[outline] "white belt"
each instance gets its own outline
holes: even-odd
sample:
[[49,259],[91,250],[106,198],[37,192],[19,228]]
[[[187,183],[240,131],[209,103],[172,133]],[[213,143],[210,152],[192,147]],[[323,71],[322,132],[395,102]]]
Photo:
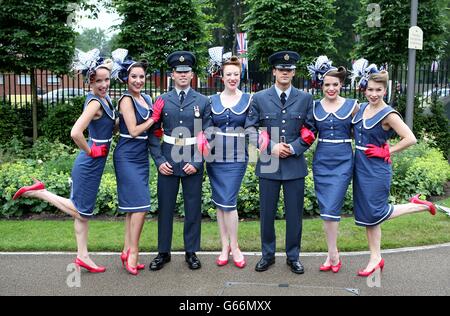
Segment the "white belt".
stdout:
[[194,145],[197,143],[197,139],[196,137],[188,138],[178,138],[169,136],[164,134],[163,139],[164,142],[172,145],[183,146],[187,146]]
[[359,146],[354,147],[359,150],[364,151],[368,149],[367,147]]
[[350,139],[335,140],[329,139],[323,139],[319,138],[318,140],[319,142],[330,143],[337,143],[335,144],[342,143],[350,143],[353,141]]
[[148,136],[142,136],[132,137],[131,135],[125,134],[120,134],[121,137],[125,138],[136,139],[147,140],[148,138]]
[[235,137],[244,137],[246,136],[245,133],[229,133],[217,132],[214,134],[222,136]]
[[112,142],[113,138],[106,140],[102,140],[91,138],[89,138],[90,140],[96,143],[107,143]]

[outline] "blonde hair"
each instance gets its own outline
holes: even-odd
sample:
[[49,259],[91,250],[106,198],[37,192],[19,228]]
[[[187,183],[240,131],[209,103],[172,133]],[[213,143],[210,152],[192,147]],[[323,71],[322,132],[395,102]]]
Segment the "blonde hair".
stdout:
[[225,68],[225,67],[230,65],[238,67],[240,72],[242,72],[242,65],[238,57],[236,56],[232,56],[231,58],[223,62],[222,69],[221,67],[222,77],[223,75],[223,71]]
[[389,74],[387,71],[383,70],[378,73],[372,74],[370,75],[368,81],[372,81],[378,83],[383,84],[384,87],[387,88],[389,79]]
[[113,61],[110,59],[105,59],[102,64],[96,67],[89,75],[89,82],[91,82],[91,83],[95,80],[96,74],[98,69],[105,69],[109,71],[111,73],[113,66]]

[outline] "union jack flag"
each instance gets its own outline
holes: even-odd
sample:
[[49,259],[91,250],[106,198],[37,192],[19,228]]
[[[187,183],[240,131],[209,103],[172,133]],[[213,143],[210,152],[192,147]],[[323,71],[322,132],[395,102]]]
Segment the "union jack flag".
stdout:
[[242,74],[242,78],[244,78],[244,75],[248,69],[248,57],[247,59],[248,48],[247,33],[237,33],[237,49],[238,57],[240,57],[243,69]]

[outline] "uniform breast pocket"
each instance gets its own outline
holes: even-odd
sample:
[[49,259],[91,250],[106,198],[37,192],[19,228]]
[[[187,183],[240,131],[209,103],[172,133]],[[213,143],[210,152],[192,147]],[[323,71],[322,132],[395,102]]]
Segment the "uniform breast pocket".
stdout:
[[261,113],[260,116],[260,121],[263,123],[260,125],[265,126],[273,126],[275,123],[277,119],[277,114],[275,113]]
[[298,129],[301,124],[302,124],[303,120],[304,120],[303,115],[301,112],[292,112],[289,114],[290,120],[290,124],[294,129]]

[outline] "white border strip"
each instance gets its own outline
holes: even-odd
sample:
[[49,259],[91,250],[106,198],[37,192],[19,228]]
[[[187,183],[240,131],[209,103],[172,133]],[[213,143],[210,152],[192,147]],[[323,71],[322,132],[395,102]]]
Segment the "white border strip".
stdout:
[[[410,252],[428,250],[438,249],[443,248],[450,248],[450,243],[445,243],[445,244],[425,246],[415,247],[409,247],[403,248],[382,250],[383,254]],[[28,256],[69,255],[76,255],[76,252],[0,252],[0,256]],[[311,252],[309,253],[301,253],[299,257],[312,257],[325,256],[328,254],[325,252]],[[115,253],[111,252],[91,252],[90,255],[95,256],[118,256],[122,253],[118,252]],[[353,256],[366,255],[371,253],[368,251],[362,251],[358,252],[340,252],[341,255],[346,256]],[[214,252],[197,252],[197,254],[202,255],[216,255],[220,254],[219,250]],[[261,256],[261,252],[243,252],[244,255],[255,256]],[[139,255],[156,255],[158,252],[143,252]],[[185,252],[172,252],[171,255],[185,255]],[[276,257],[286,257],[285,253],[278,252],[280,253],[276,253]]]

